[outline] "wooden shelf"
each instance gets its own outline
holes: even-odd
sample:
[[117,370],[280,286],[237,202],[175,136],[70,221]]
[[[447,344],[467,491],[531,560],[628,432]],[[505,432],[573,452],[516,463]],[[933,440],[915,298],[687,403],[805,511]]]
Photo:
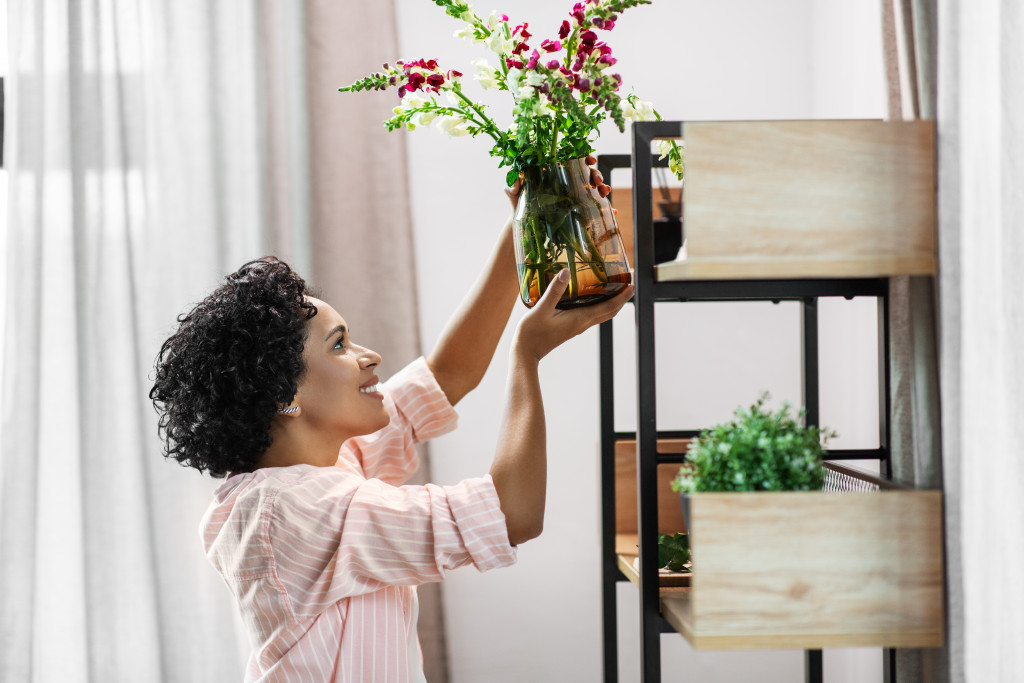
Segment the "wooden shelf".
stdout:
[[893,490],[870,492],[699,493],[690,497],[691,545],[697,565],[689,594],[663,596],[663,614],[694,647],[702,649],[816,649],[836,647],[937,647],[943,644],[943,559],[941,491]]
[[681,130],[686,143],[687,180],[683,196],[683,220],[688,259],[655,266],[656,280],[802,279],[932,275],[936,273],[936,194],[934,121],[812,120],[784,121],[686,122]]
[[685,260],[662,263],[654,267],[656,282],[708,280],[820,279],[825,278],[861,278],[886,277],[894,275],[933,275],[935,271],[935,258],[882,259],[878,258],[817,260],[796,258],[768,260],[720,259],[703,259],[691,257]]
[[[635,565],[638,538],[637,534],[616,534],[616,550],[619,569],[633,584],[639,587],[639,575]],[[660,590],[662,597],[689,593],[692,574],[686,573],[671,573],[662,576]]]

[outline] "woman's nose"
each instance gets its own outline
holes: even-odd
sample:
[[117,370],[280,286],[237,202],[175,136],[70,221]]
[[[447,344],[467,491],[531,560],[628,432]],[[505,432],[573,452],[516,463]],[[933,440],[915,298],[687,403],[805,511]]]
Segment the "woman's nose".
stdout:
[[382,358],[379,354],[372,350],[364,347],[360,347],[361,351],[360,356],[360,364],[363,369],[367,369],[379,366],[382,362]]

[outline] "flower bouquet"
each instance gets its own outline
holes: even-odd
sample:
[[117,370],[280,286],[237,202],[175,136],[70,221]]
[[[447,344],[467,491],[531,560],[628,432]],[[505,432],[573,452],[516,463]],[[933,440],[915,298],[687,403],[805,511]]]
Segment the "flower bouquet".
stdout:
[[[442,69],[435,59],[402,60],[339,90],[345,92],[396,88],[400,101],[384,124],[389,131],[434,125],[450,137],[487,135],[495,142],[490,152],[500,167],[509,167],[506,180],[511,187],[519,177],[523,183],[515,215],[516,249],[522,300],[532,307],[560,269],[569,268],[570,284],[558,307],[586,305],[612,297],[630,282],[629,268],[611,206],[590,182],[585,158],[593,152],[600,122],[610,118],[621,132],[627,120],[661,120],[653,106],[634,95],[620,96],[622,78],[611,69],[617,61],[607,43],[599,39],[598,31],[611,32],[623,11],[651,0],[587,0],[577,3],[552,37],[536,41],[526,22],[513,25],[506,15],[493,12],[484,20],[466,3],[452,0],[432,0],[464,25],[454,35],[482,45],[497,55],[496,66],[484,59],[474,60],[475,78],[484,88],[510,92],[513,101],[512,122],[501,128],[484,107],[464,92],[461,71]],[[674,141],[659,142],[659,152],[679,179],[683,179],[683,149]]]

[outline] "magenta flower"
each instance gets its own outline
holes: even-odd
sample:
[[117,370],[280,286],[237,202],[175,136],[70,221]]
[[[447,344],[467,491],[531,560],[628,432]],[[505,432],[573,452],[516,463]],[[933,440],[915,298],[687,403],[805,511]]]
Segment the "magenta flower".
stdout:
[[560,40],[565,40],[569,35],[571,31],[571,26],[567,20],[563,20],[560,28],[558,33]]
[[421,74],[417,72],[413,72],[409,74],[409,79],[406,85],[407,91],[415,91],[419,89],[426,80],[426,78]]
[[526,65],[526,69],[531,70],[535,69],[539,61],[540,57],[538,50],[534,49],[530,58]]
[[584,3],[577,2],[574,6],[571,14],[576,20],[579,24],[583,24],[585,20]]
[[558,60],[551,60],[547,63],[546,67],[552,70],[555,70],[559,68],[560,64]]
[[436,90],[440,88],[440,86],[444,84],[445,80],[441,74],[431,74],[426,80],[428,84]]
[[597,34],[593,31],[588,29],[584,31],[580,34],[580,38],[581,44],[588,44],[592,45],[596,42],[597,38]]
[[541,44],[541,48],[546,52],[555,52],[561,50],[562,46],[560,41],[553,41],[546,38]]

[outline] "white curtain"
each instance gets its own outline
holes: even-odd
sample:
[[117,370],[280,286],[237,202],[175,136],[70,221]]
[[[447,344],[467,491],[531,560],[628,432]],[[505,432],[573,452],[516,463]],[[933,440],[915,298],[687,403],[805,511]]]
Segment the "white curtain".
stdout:
[[942,432],[946,488],[951,680],[981,683],[1024,680],[1024,585],[1019,578],[1024,562],[1024,458],[1020,457],[1024,434],[1024,214],[1024,4],[1017,0],[938,0],[938,91],[940,258],[940,329],[942,392]]
[[302,268],[308,265],[307,194],[287,189],[308,186],[301,128],[290,138],[274,125],[290,112],[266,107],[271,86],[283,104],[304,102],[303,44],[281,39],[290,27],[302,30],[301,5],[167,0],[51,2],[9,0],[9,71],[5,160],[9,175],[8,236],[3,274],[7,292],[3,369],[0,498],[0,681],[241,681],[244,643],[229,595],[203,557],[197,529],[214,483],[161,457],[153,410],[147,396],[153,357],[179,314],[243,261],[273,250]]

